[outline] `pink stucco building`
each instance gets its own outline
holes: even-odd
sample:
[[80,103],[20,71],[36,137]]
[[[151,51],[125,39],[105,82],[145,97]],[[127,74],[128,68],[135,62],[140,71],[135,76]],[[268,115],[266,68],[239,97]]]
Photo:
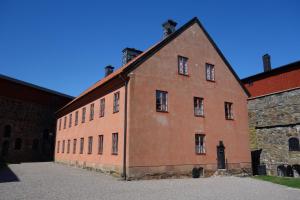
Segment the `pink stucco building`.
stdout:
[[123,66],[113,72],[111,66],[106,67],[106,76],[58,111],[55,161],[112,172],[128,178],[143,178],[147,176],[162,175],[191,175],[193,170],[202,168],[201,173],[206,176],[210,175],[219,169],[235,172],[249,170],[251,165],[250,156],[248,130],[247,103],[248,93],[230,65],[197,18],[194,18],[175,31],[176,22],[169,20],[163,24],[164,35],[162,40],[144,52],[129,48],[123,50]]

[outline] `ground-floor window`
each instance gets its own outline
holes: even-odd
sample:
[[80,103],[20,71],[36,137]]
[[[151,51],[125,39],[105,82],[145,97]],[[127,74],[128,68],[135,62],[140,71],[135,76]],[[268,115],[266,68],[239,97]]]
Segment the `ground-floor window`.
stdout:
[[92,154],[92,150],[93,138],[91,135],[89,138],[88,136],[88,154]]
[[204,154],[205,152],[205,139],[204,141],[205,135],[203,134],[195,134],[195,150],[197,154]]
[[112,136],[112,154],[117,155],[118,153],[118,133],[113,133]]
[[80,138],[80,154],[83,154],[84,144],[84,138]]
[[103,135],[99,135],[98,138],[98,154],[103,154],[103,142],[104,136]]
[[73,142],[73,154],[77,153],[76,152],[76,147],[77,139],[74,139]]

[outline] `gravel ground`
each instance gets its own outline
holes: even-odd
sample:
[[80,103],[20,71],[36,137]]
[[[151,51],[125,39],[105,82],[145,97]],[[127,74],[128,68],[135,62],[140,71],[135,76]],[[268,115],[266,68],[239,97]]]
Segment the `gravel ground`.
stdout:
[[110,176],[99,173],[53,163],[46,163],[26,163],[9,165],[10,171],[0,171],[0,200],[28,199],[33,200],[63,200],[70,199],[74,200],[109,199],[127,199],[134,200],[147,199],[151,200],[160,199],[180,200],[187,199],[197,199],[214,200],[218,199],[227,200],[257,200],[261,199],[266,200],[300,200],[300,190],[253,179],[249,178],[225,177],[218,177],[194,179],[174,179],[156,180],[134,181],[122,181]]

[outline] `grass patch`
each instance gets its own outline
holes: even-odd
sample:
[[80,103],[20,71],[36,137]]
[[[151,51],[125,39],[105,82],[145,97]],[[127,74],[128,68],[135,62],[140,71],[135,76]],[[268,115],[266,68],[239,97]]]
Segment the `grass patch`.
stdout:
[[257,179],[270,182],[277,184],[284,185],[289,187],[296,188],[300,189],[300,179],[298,178],[281,177],[271,176],[254,176],[255,179]]

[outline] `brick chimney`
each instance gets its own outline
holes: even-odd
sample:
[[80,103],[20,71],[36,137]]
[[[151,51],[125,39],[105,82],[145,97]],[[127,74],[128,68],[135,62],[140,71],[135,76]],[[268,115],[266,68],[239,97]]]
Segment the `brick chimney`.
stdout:
[[272,69],[271,66],[271,59],[269,54],[265,54],[264,56],[263,54],[262,60],[263,58],[263,62],[264,72],[270,71]]
[[175,32],[175,28],[177,24],[176,22],[170,19],[168,20],[164,23],[162,24],[164,33],[163,37],[164,36],[165,39],[167,37],[174,32]]
[[105,67],[105,77],[106,77],[112,73],[114,69],[114,67],[110,65],[109,65]]
[[122,58],[122,64],[124,65],[140,54],[142,53],[142,51],[132,48],[126,48],[122,50],[123,55]]

